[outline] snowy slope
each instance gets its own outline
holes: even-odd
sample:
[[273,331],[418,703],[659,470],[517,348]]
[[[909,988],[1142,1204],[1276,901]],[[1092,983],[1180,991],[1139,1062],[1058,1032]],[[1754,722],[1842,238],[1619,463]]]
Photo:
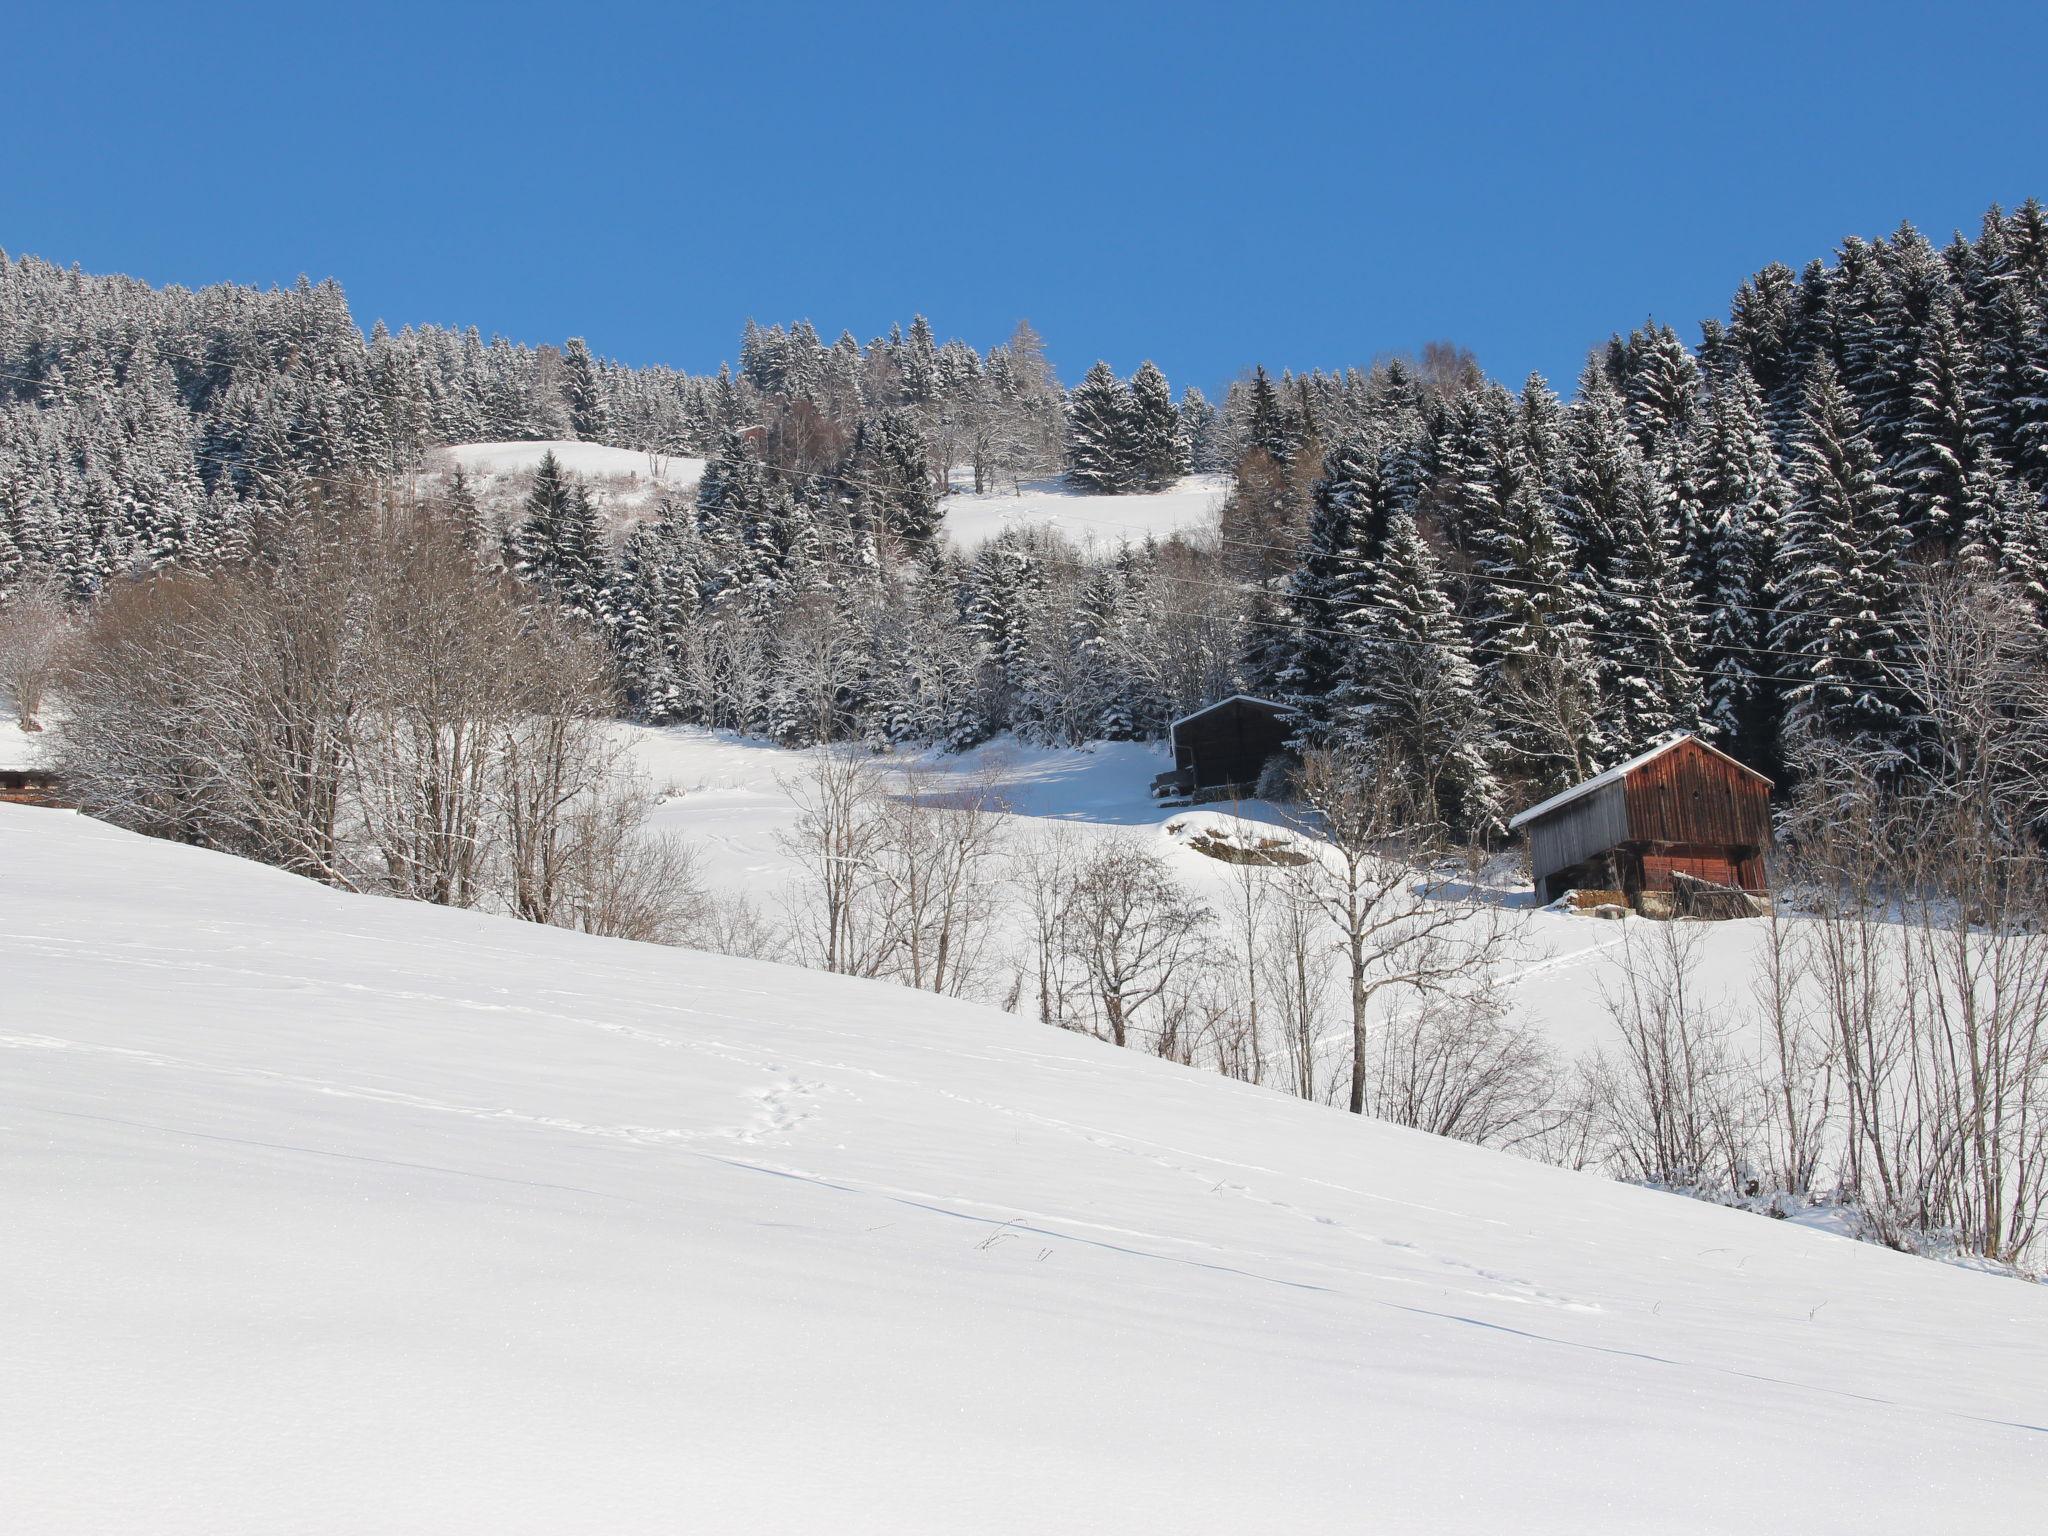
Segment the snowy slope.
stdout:
[[[620,725],[642,774],[670,796],[656,811],[653,824],[695,846],[706,882],[721,892],[743,894],[772,913],[797,864],[777,840],[797,819],[786,781],[804,772],[803,754],[725,733],[685,727],[658,729]],[[1025,836],[1056,820],[1087,836],[1135,833],[1151,836],[1178,876],[1223,910],[1234,900],[1231,868],[1194,851],[1170,827],[1190,820],[1190,812],[1167,809],[1149,795],[1150,778],[1171,762],[1160,744],[1098,743],[1082,748],[1030,748],[1005,738],[959,755],[929,754],[912,760],[920,767],[968,784],[990,784]],[[1615,1042],[1600,992],[1620,980],[1614,968],[1629,925],[1538,910],[1525,884],[1501,891],[1515,935],[1507,966],[1517,1017],[1535,1027],[1567,1059]],[[1767,935],[1761,923],[1708,924],[1697,932],[1707,982],[1738,996],[1747,982],[1757,947]],[[1239,808],[1248,816],[1272,819],[1273,808],[1255,802]]]
[[0,1360],[0,1524],[25,1532],[1384,1530],[1446,1532],[2023,1530],[2048,1476],[2048,1291],[1376,1125],[976,1009],[895,989],[334,893],[247,863],[133,837],[68,814],[0,805]]
[[474,481],[480,500],[488,506],[524,497],[531,476],[545,454],[552,452],[565,470],[582,478],[601,507],[621,516],[651,512],[663,492],[686,498],[701,477],[705,461],[699,458],[649,455],[645,452],[578,440],[471,443],[437,449],[428,455],[428,470],[440,476],[459,464]]
[[1029,482],[1016,492],[978,494],[958,488],[942,502],[944,531],[957,547],[971,552],[1009,527],[1053,526],[1082,547],[1112,548],[1121,543],[1212,531],[1229,485],[1227,476],[1190,476],[1164,492],[1126,495],[1096,495],[1073,491],[1061,480]]

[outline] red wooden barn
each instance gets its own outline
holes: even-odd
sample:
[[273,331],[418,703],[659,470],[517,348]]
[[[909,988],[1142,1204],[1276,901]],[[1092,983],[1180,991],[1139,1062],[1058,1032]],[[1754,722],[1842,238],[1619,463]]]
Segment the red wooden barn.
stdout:
[[1682,734],[1518,814],[1509,827],[1528,832],[1534,884],[1540,900],[1553,901],[1571,889],[1620,890],[1632,906],[1669,906],[1669,899],[1645,904],[1643,893],[1672,893],[1675,875],[1760,895],[1768,893],[1765,860],[1770,848],[1769,779],[1694,736]]

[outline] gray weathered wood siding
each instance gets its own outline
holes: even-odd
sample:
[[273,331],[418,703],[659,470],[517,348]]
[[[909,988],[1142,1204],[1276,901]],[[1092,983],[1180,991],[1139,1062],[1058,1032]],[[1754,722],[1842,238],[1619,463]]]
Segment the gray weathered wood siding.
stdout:
[[1540,891],[1548,876],[1578,864],[1629,840],[1628,808],[1625,781],[1618,780],[1559,808],[1549,815],[1528,824],[1533,878]]

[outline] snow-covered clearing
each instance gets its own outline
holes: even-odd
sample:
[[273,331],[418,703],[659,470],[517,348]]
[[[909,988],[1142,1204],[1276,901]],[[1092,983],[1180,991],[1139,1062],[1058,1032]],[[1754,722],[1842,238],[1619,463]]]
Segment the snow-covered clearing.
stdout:
[[17,769],[43,766],[51,747],[54,712],[46,709],[44,721],[45,729],[37,732],[25,732],[13,712],[0,705],[0,769]]
[[706,461],[700,458],[660,455],[584,441],[560,440],[469,443],[437,449],[428,455],[428,473],[443,476],[459,465],[471,478],[481,504],[492,508],[515,502],[526,494],[532,474],[545,454],[552,453],[564,469],[583,480],[600,508],[620,518],[651,513],[663,493],[686,499],[702,475]]
[[1120,544],[1213,530],[1230,482],[1226,476],[1199,475],[1187,477],[1165,492],[1124,495],[1102,495],[1077,492],[1058,479],[1028,482],[1014,492],[976,494],[958,485],[943,501],[943,530],[958,548],[970,552],[1011,527],[1053,527],[1084,548],[1111,549]]
[[[1279,812],[1259,801],[1240,806],[1169,810],[1149,795],[1149,780],[1172,761],[1162,745],[1117,742],[1062,749],[1027,747],[1005,739],[959,755],[929,754],[905,760],[910,765],[993,793],[1024,834],[1056,821],[1087,837],[1134,833],[1150,839],[1177,874],[1220,910],[1229,908],[1236,876],[1231,865],[1195,850],[1192,830],[1221,828],[1239,816],[1260,824],[1244,831],[1246,839],[1272,835]],[[784,783],[804,774],[805,755],[731,735],[690,728],[657,729],[623,726],[640,770],[669,796],[655,812],[654,826],[696,846],[708,885],[776,912],[798,865],[777,839],[795,823],[797,809]],[[1509,971],[1514,1009],[1567,1058],[1615,1042],[1600,994],[1627,925],[1538,910],[1525,884],[1504,885],[1493,893],[1516,930]],[[1758,923],[1704,924],[1698,932],[1706,978],[1740,987],[1764,930]]]
[[132,836],[71,814],[0,805],[0,1223],[0,1506],[10,1530],[172,1532],[986,1530],[1842,1531],[2023,1529],[2048,1477],[2048,1291],[1364,1121],[983,1010],[895,988],[336,893],[252,864]]

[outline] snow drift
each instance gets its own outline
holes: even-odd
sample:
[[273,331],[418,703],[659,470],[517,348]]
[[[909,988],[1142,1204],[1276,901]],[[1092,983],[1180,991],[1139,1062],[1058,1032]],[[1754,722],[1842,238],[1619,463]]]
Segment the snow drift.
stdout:
[[2048,1478],[2048,1291],[1366,1122],[983,1010],[898,989],[332,892],[252,864],[137,838],[68,814],[0,805],[0,1360],[0,1508],[19,1531],[1263,1530],[1596,1531],[2014,1529]]

